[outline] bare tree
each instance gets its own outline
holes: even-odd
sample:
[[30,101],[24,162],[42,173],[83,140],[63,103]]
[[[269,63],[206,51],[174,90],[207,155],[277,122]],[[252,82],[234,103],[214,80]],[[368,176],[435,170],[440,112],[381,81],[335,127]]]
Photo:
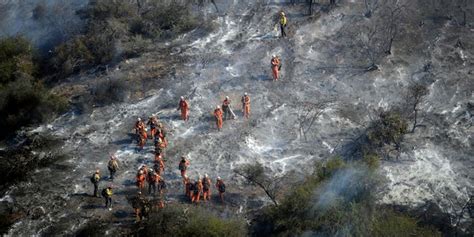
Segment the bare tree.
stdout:
[[391,54],[392,45],[399,32],[399,28],[402,23],[402,20],[406,18],[406,14],[404,14],[408,11],[407,5],[400,1],[386,1],[382,7],[381,23],[379,24],[383,25],[385,30],[383,32],[385,39],[385,53],[389,55]]
[[304,140],[307,141],[307,134],[311,129],[314,123],[317,119],[323,112],[325,108],[327,108],[330,102],[328,101],[321,101],[319,102],[304,102],[297,105],[296,104],[297,110],[297,119],[299,128],[299,132],[301,137],[304,137]]
[[[454,217],[458,220],[456,220],[455,228],[458,229],[460,228],[461,221],[464,217],[466,212],[469,214],[470,213],[474,213],[474,195],[471,195],[464,205],[462,207],[460,212]],[[472,214],[471,216],[471,222],[472,220]]]
[[429,92],[428,88],[426,86],[419,83],[415,83],[411,85],[408,88],[406,95],[406,102],[409,107],[412,111],[411,112],[413,115],[413,125],[410,133],[414,133],[416,128],[424,125],[418,124],[418,117],[419,105],[424,99]]
[[266,175],[264,169],[263,165],[258,162],[254,164],[247,164],[239,168],[234,170],[235,173],[245,178],[249,183],[258,187],[262,189],[275,206],[278,206],[277,198],[277,194],[278,194],[281,188],[281,184],[280,179],[276,178],[271,178]]
[[378,63],[382,56],[382,42],[380,38],[380,31],[377,25],[373,24],[374,25],[368,25],[365,31],[360,32],[357,38],[359,45],[362,49],[362,51],[368,61],[368,65],[366,67],[366,71],[371,71],[379,69]]

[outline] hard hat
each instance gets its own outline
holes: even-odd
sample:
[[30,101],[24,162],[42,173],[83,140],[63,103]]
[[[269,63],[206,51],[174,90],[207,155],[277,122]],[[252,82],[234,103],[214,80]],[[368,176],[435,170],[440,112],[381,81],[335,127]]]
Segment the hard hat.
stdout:
[[229,96],[224,97],[227,99],[229,99]]
[[218,109],[221,107],[218,105],[215,107]]
[[207,172],[204,176],[207,178],[208,176]]
[[141,121],[141,118],[139,117],[138,116],[137,121]]
[[180,99],[183,100],[184,100],[184,96],[181,96]]
[[272,58],[276,58],[276,55],[274,54],[273,53]]
[[141,195],[142,194],[141,191],[138,191],[138,194]]
[[101,171],[97,170],[96,169],[95,173],[99,173]]
[[282,10],[280,14],[282,15],[286,15],[285,14]]
[[245,92],[244,95],[247,95],[247,92]]
[[221,177],[217,177],[217,180],[221,180]]
[[142,169],[141,171],[140,169],[139,174],[143,174],[144,173]]

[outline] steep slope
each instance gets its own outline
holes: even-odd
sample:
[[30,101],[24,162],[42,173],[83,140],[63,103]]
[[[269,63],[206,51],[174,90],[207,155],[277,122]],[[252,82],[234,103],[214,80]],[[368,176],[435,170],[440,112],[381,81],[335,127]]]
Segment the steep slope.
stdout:
[[[14,225],[9,234],[20,235],[55,233],[72,233],[91,218],[103,218],[119,224],[130,221],[131,210],[125,197],[136,192],[133,181],[136,170],[141,164],[151,165],[153,156],[151,143],[141,152],[137,152],[131,129],[137,117],[145,118],[156,112],[170,131],[170,147],[166,152],[167,165],[165,177],[169,184],[166,202],[180,202],[182,189],[177,167],[180,155],[188,156],[191,162],[190,175],[194,177],[207,173],[213,178],[220,176],[228,183],[230,196],[227,211],[238,212],[240,208],[252,208],[266,203],[259,197],[245,195],[245,183],[231,171],[243,163],[262,162],[275,176],[293,172],[301,176],[309,171],[312,162],[331,156],[345,153],[344,148],[370,121],[375,109],[386,108],[403,100],[404,89],[413,80],[429,80],[430,93],[422,105],[426,126],[407,136],[400,160],[383,162],[382,171],[388,178],[387,188],[379,195],[382,203],[416,206],[429,200],[439,204],[442,210],[453,213],[468,199],[473,190],[472,162],[473,146],[472,108],[474,86],[472,78],[472,43],[468,41],[474,34],[472,30],[428,21],[422,29],[417,29],[416,40],[402,37],[394,46],[392,54],[381,61],[381,70],[368,72],[358,67],[358,50],[345,38],[339,38],[340,33],[352,25],[352,16],[361,16],[361,6],[356,3],[347,3],[311,19],[304,15],[305,6],[273,3],[263,4],[250,1],[244,3],[219,3],[221,14],[212,20],[216,30],[203,38],[193,32],[159,47],[167,47],[171,57],[180,57],[184,62],[173,66],[163,78],[156,78],[160,88],[145,91],[143,99],[93,109],[90,114],[68,113],[50,124],[38,128],[33,132],[48,133],[65,139],[64,152],[73,156],[54,167],[35,171],[33,182],[21,184],[11,188],[2,200],[9,200],[32,210],[41,207],[44,211],[44,218],[37,219],[30,216]],[[115,189],[115,208],[111,213],[103,209],[101,200],[86,196],[92,191],[88,178],[97,167],[105,174],[108,152],[114,152],[121,162],[121,169],[113,183]],[[224,123],[223,131],[217,132],[211,113],[227,94],[233,102],[234,109],[238,111],[240,98],[245,91],[252,97],[251,119],[245,120],[237,111],[238,119]],[[150,52],[141,57],[120,63],[117,68],[98,80],[147,71],[159,57],[158,53]],[[327,101],[327,105],[306,135],[307,141],[300,135],[298,119],[301,103]],[[275,16],[282,7],[287,12],[290,22],[289,39],[280,39],[274,28]],[[182,94],[189,98],[191,109],[191,120],[185,123],[178,119],[177,102]],[[283,58],[282,79],[274,83],[270,77],[270,58],[273,53]],[[420,71],[429,61],[433,77],[423,77],[427,72]],[[464,49],[454,47],[458,38],[464,43]]]

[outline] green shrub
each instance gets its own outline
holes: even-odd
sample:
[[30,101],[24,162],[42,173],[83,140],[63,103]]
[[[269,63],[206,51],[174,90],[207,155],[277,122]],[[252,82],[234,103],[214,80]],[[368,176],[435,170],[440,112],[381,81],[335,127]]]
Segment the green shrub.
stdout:
[[138,232],[140,236],[205,236],[228,236],[233,237],[246,236],[246,227],[243,221],[239,219],[221,218],[215,214],[203,208],[195,207],[185,208],[171,205],[164,208],[155,213],[151,214],[149,218],[145,223],[144,228]]
[[380,165],[380,156],[374,153],[370,153],[372,154],[365,154],[362,159],[363,162],[372,170],[376,170]]
[[11,37],[0,39],[0,84],[4,84],[14,80],[17,73],[23,73],[29,75],[34,75],[36,68],[33,62],[33,55],[32,48],[30,44],[27,40],[20,36],[16,37]]
[[123,0],[113,1],[94,0],[89,3],[89,7],[87,11],[87,15],[88,15],[90,19],[95,20],[103,21],[112,18],[119,18],[117,19],[132,17],[136,12],[136,8],[134,4],[130,1]]
[[94,56],[92,52],[88,49],[87,44],[87,38],[84,36],[79,36],[65,43],[58,46],[55,50],[55,57],[52,58],[52,64],[55,69],[60,72],[64,75],[69,75],[76,72],[80,69],[88,65],[92,65],[94,61]]
[[[415,219],[399,214],[395,214],[385,207],[376,204],[374,197],[380,182],[380,178],[372,172],[368,172],[367,167],[357,162],[349,163],[344,162],[339,156],[322,163],[316,164],[315,172],[301,184],[294,187],[280,202],[278,206],[266,206],[261,213],[255,217],[252,227],[252,234],[256,236],[294,236],[305,235],[328,236],[439,236],[439,233],[431,228],[418,225]],[[375,155],[369,155],[365,158],[369,164],[374,164],[379,157]]]
[[165,38],[171,38],[198,27],[198,21],[192,15],[189,8],[183,5],[177,3],[167,4],[155,1],[145,1],[141,3],[139,11],[137,3],[124,0],[117,1],[91,1],[86,11],[88,23],[84,33],[56,47],[54,55],[50,61],[51,66],[55,69],[56,75],[60,79],[83,70],[94,66],[106,64],[122,57],[135,57],[146,51],[147,47],[152,44],[151,39],[159,40]]
[[420,227],[415,219],[387,209],[385,210],[378,210],[376,217],[373,221],[373,226],[371,236],[378,237],[387,237],[410,236],[421,236],[425,237],[436,236],[442,236],[439,232],[434,229],[430,227]]
[[315,170],[316,174],[320,181],[330,177],[336,172],[341,169],[345,167],[346,165],[344,161],[341,157],[337,156],[328,160],[324,163],[320,163],[316,164],[316,168]]
[[0,89],[0,114],[3,114],[0,118],[0,126],[3,128],[1,138],[3,138],[23,126],[44,122],[50,119],[56,114],[65,110],[68,104],[65,98],[52,94],[39,82],[35,82],[34,79],[26,75],[22,75],[21,77],[7,84]]
[[381,147],[384,145],[392,145],[399,146],[404,134],[408,133],[407,132],[408,124],[405,118],[401,114],[401,113],[395,110],[380,113],[378,121],[374,121],[368,130],[367,135],[370,144],[374,147]]

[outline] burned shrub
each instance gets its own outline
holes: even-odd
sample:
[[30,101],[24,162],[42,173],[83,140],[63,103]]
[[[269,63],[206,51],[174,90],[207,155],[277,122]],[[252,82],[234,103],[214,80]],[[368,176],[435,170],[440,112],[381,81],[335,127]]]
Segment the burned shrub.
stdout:
[[90,90],[92,97],[92,102],[96,105],[102,106],[105,105],[124,101],[124,100],[128,94],[128,88],[126,81],[119,79],[107,79],[109,80],[104,80],[97,83],[93,86]]
[[42,20],[46,16],[46,12],[47,10],[44,4],[42,3],[40,3],[33,9],[32,14],[33,19],[38,20]]

